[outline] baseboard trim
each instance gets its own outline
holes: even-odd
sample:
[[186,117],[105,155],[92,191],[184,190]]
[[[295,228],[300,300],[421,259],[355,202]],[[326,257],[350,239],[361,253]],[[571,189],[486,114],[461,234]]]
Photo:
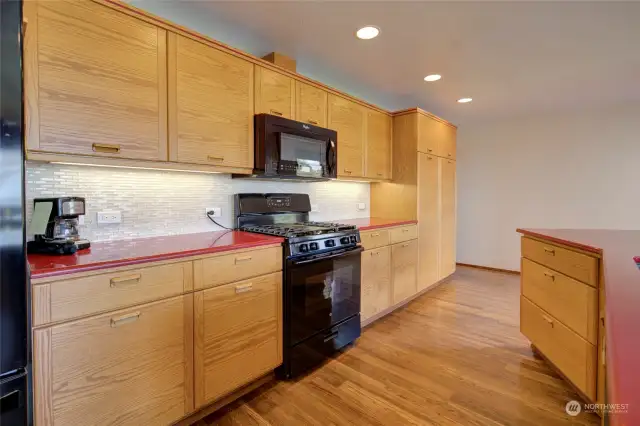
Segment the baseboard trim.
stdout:
[[403,307],[415,299],[419,297],[428,292],[433,290],[448,280],[453,275],[449,275],[441,280],[423,289],[419,292],[397,304],[390,307],[372,316],[361,322],[361,328],[364,328],[370,325],[379,319],[393,312],[398,309]]
[[457,263],[458,266],[470,267],[473,268],[485,270],[489,271],[507,273],[507,274],[520,275],[519,271],[504,269],[485,266],[471,264],[461,263]]

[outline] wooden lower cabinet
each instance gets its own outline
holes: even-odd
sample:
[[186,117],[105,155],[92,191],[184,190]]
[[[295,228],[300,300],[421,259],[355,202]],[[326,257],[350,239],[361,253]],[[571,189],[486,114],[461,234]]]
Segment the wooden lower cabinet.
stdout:
[[276,272],[271,274],[200,291],[194,294],[195,360],[195,407],[199,408],[216,400],[269,372],[281,364],[282,360],[282,272]]
[[417,264],[418,244],[416,239],[411,241],[395,244],[391,246],[391,269],[393,296],[393,303],[397,304],[417,293]]
[[35,330],[33,334],[35,420],[37,426],[97,425],[163,425],[171,424],[193,410],[193,295],[189,294],[89,318]]
[[390,274],[391,252],[389,245],[383,247],[367,250],[362,253],[361,274],[362,287],[361,292],[361,320],[363,321],[384,310],[391,306],[391,278]]

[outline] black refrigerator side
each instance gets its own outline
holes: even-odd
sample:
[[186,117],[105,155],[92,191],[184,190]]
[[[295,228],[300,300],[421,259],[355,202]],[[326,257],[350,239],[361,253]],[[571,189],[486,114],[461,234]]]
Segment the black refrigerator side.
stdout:
[[0,0],[0,227],[0,426],[21,426],[31,424],[29,383],[28,298],[28,277],[25,247],[24,192],[24,175],[22,73],[21,52],[22,0]]

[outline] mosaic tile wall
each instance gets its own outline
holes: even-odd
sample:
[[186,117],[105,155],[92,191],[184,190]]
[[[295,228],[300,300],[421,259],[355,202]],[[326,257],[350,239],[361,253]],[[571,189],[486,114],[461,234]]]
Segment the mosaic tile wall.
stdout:
[[[233,194],[245,192],[290,192],[309,193],[312,205],[318,209],[311,213],[311,220],[335,220],[369,216],[370,187],[368,183],[348,182],[329,182],[307,183],[232,179],[228,174],[206,174],[118,168],[29,163],[26,169],[27,220],[30,220],[34,197],[75,196],[86,197],[87,211],[84,224],[80,229],[82,236],[94,242],[124,238],[170,235],[211,231],[220,229],[205,216],[205,208],[218,207],[222,208],[222,217],[217,221],[225,226],[233,227]],[[115,210],[122,212],[122,222],[118,224],[97,224],[96,212]],[[357,210],[357,203],[365,203],[365,210]]]

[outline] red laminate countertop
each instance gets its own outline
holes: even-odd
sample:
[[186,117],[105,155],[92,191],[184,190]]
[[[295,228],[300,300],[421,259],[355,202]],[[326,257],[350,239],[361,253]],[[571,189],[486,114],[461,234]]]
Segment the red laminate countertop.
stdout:
[[82,250],[72,255],[58,255],[28,254],[28,260],[33,279],[108,268],[199,255],[208,254],[266,245],[283,243],[281,238],[239,231],[221,231],[214,232],[190,234],[93,243],[89,249]]
[[338,220],[334,222],[349,225],[354,225],[358,227],[358,229],[362,231],[380,228],[389,227],[400,226],[410,224],[417,224],[417,220],[406,220],[388,219],[382,218],[371,217],[367,218],[349,219]]
[[606,351],[608,404],[628,404],[627,411],[609,414],[612,426],[640,426],[640,270],[636,264],[635,258],[640,256],[640,231],[590,230],[517,229],[522,234],[546,239],[562,244],[588,251],[601,254],[603,259],[606,303]]

